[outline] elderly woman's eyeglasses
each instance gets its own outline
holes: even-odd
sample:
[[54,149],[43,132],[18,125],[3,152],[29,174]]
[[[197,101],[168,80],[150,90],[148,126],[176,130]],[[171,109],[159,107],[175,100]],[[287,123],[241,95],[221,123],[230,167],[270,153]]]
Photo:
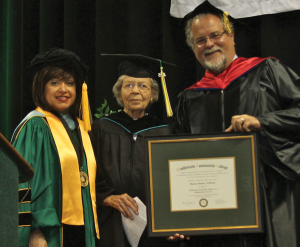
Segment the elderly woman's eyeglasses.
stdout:
[[123,89],[127,91],[132,91],[136,85],[138,89],[141,92],[145,92],[149,90],[150,88],[150,86],[146,83],[142,82],[136,83],[138,84],[129,82],[128,83],[124,83],[123,85]]
[[206,45],[207,41],[207,39],[208,39],[212,40],[210,41],[214,43],[218,41],[219,41],[225,32],[225,31],[223,32],[215,32],[211,34],[210,34],[208,38],[200,38],[195,41],[195,45],[199,48],[205,45]]

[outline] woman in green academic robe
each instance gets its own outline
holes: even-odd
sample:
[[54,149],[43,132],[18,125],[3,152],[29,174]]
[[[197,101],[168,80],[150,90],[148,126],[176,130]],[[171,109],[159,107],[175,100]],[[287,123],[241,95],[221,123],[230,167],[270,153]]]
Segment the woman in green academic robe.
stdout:
[[88,67],[84,65],[75,53],[59,48],[52,48],[38,54],[32,61],[28,69],[33,78],[33,98],[37,108],[28,114],[15,131],[12,140],[14,146],[33,168],[35,173],[33,179],[28,183],[22,183],[19,187],[20,199],[22,198],[19,209],[19,247],[26,247],[56,247],[79,246],[91,247],[95,246],[95,237],[99,238],[99,234],[96,211],[95,181],[96,171],[96,163],[90,140],[87,131],[90,126],[88,121],[83,122],[77,118],[82,98],[87,94],[85,82]]

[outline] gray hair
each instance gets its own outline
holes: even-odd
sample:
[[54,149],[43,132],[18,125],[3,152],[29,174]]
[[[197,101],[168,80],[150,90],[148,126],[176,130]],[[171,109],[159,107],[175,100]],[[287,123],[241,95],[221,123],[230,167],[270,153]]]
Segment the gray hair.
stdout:
[[[195,16],[194,18],[190,19],[187,21],[185,29],[186,39],[187,44],[190,46],[193,51],[194,51],[194,47],[195,47],[194,43],[194,39],[193,34],[191,28],[192,30],[192,25],[194,20],[204,18],[202,17],[207,17],[210,15],[214,15],[220,18],[222,26],[225,32],[226,33],[228,34],[225,29],[224,22],[223,14],[222,16],[221,14],[219,15],[207,13],[203,13],[205,14],[200,14]],[[229,19],[229,23],[231,31],[234,32],[234,28],[233,24]]]
[[[119,77],[117,81],[114,85],[112,91],[117,101],[117,103],[123,107],[125,106],[121,100],[121,91],[123,82],[126,76],[127,75],[123,75]],[[151,99],[149,104],[151,104],[157,101],[159,96],[159,87],[157,81],[151,78],[150,77],[151,87]]]

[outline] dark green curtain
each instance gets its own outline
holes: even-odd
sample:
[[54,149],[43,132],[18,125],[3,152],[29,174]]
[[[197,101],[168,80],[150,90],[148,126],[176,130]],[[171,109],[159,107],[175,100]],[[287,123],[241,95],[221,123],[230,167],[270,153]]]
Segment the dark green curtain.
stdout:
[[20,26],[22,21],[22,3],[19,1],[11,0],[9,1],[2,1],[0,8],[1,21],[0,22],[1,27],[0,32],[0,76],[1,80],[0,97],[1,106],[0,111],[1,120],[0,125],[0,132],[4,134],[8,138],[12,132],[15,123],[19,120],[18,115],[15,114],[16,109],[21,105],[22,97],[20,97],[20,93],[22,90],[22,60],[21,43],[22,35]]
[[[0,132],[9,139],[14,129],[23,117],[35,107],[32,102],[31,93],[31,82],[26,78],[25,67],[29,65],[31,60],[38,52],[51,47],[61,47],[74,51],[90,67],[88,87],[91,107],[93,114],[106,98],[111,109],[119,109],[111,91],[113,85],[117,79],[118,62],[102,57],[100,53],[134,53],[141,54],[177,64],[177,68],[164,66],[167,85],[173,110],[176,106],[178,93],[198,80],[203,76],[204,71],[194,57],[192,52],[185,43],[184,31],[180,20],[169,15],[170,0],[116,0],[112,1],[78,0],[1,0],[0,9],[0,74],[1,78],[0,93],[1,106],[0,111]],[[298,27],[300,20],[299,10],[292,12],[241,19],[245,24],[244,29],[236,35],[236,44],[237,54],[244,57],[259,56],[272,56],[276,57],[300,74],[300,63],[298,63],[300,29]],[[152,106],[151,112],[167,122],[172,122],[172,119],[166,117],[162,95],[157,103]]]

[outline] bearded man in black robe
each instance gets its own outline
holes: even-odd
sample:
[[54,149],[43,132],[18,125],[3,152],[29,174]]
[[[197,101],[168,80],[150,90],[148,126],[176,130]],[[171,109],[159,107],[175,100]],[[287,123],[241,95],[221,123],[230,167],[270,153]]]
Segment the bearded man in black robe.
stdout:
[[[203,236],[191,238],[191,246],[253,247],[295,247],[300,246],[300,199],[300,185],[299,180],[300,164],[300,80],[297,74],[274,58],[248,58],[236,57],[233,25],[221,11],[212,7],[205,1],[203,5],[195,9],[187,18],[186,34],[188,43],[194,52],[197,59],[206,70],[204,77],[198,82],[180,93],[176,114],[175,133],[201,133],[230,131],[243,132],[258,131],[260,135],[259,142],[259,156],[260,176],[263,199],[264,224],[265,228],[262,234],[250,234]],[[180,238],[176,234],[172,239]]]

